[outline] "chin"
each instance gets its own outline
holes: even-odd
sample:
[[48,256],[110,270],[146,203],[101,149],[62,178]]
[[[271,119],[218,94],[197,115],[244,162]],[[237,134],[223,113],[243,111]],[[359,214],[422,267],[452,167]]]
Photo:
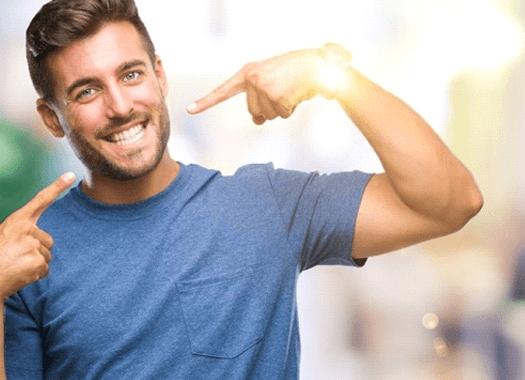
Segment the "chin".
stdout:
[[120,181],[130,181],[138,179],[143,177],[149,174],[155,170],[158,166],[163,156],[163,152],[155,157],[153,161],[149,163],[143,164],[137,167],[122,167],[108,162],[104,165],[99,166],[90,168],[92,173],[109,179]]

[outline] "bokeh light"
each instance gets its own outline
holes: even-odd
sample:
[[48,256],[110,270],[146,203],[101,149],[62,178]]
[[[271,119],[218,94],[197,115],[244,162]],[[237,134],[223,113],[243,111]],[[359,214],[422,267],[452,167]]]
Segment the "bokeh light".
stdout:
[[433,348],[435,353],[440,357],[444,357],[448,355],[449,351],[448,345],[447,344],[445,340],[441,338],[436,338],[433,342]]
[[431,330],[435,329],[439,324],[439,319],[437,315],[433,313],[427,313],[423,316],[422,320],[423,326],[428,329]]

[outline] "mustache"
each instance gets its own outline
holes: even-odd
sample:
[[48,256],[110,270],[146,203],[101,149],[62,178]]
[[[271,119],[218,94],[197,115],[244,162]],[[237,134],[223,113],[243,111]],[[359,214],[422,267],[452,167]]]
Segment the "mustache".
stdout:
[[130,114],[125,117],[115,117],[111,119],[107,124],[99,129],[96,133],[96,138],[102,138],[106,137],[123,126],[134,122],[138,120],[142,123],[147,123],[151,119],[151,115],[147,112],[141,112],[137,111]]

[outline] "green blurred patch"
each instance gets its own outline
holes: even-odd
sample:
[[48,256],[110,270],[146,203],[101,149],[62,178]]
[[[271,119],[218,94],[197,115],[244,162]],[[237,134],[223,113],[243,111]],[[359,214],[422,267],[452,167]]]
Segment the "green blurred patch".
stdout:
[[14,124],[6,120],[0,114],[0,222],[11,213],[21,207],[37,193],[48,181],[50,163],[52,157],[47,146],[36,138],[28,129]]

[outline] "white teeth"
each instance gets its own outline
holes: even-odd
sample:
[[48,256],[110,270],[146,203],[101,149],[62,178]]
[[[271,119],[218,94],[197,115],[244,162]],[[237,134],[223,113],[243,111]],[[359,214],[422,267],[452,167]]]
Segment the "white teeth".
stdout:
[[127,145],[139,141],[144,135],[145,128],[142,124],[132,128],[126,131],[116,134],[109,136],[108,140],[117,144],[118,145]]

